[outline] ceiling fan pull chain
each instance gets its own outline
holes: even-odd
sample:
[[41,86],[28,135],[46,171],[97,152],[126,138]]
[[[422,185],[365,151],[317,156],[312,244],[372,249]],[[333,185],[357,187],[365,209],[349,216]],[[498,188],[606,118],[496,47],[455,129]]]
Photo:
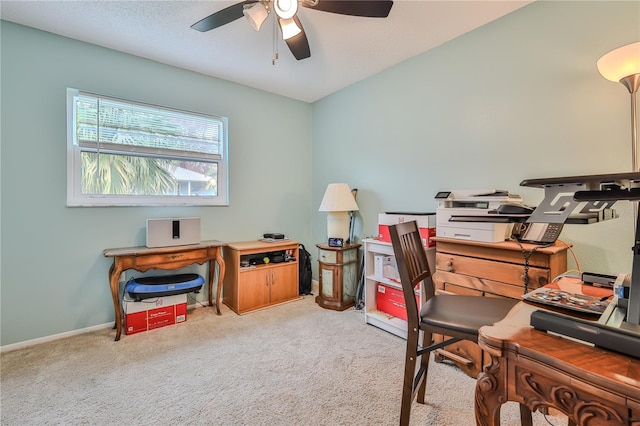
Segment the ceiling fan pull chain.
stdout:
[[277,46],[277,20],[274,16],[273,23],[273,50],[272,65],[275,65],[276,62],[279,58],[279,54]]

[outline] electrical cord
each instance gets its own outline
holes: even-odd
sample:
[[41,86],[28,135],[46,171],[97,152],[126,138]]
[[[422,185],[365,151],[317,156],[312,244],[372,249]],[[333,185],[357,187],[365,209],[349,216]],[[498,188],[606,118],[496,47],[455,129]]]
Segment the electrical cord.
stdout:
[[530,258],[537,250],[551,246],[555,243],[549,243],[538,245],[532,249],[528,251],[525,249],[520,240],[514,239],[520,248],[522,254],[524,259],[524,273],[523,277],[524,293],[522,294],[526,294],[530,291],[528,290],[529,284],[529,270],[530,266],[529,262]]
[[196,299],[196,297],[191,293],[187,293],[187,297],[189,300],[194,302],[194,304],[198,304],[202,307],[207,307],[207,305]]
[[[356,292],[354,310],[363,310],[365,307],[364,299],[365,285],[365,278],[366,274],[365,267],[365,255],[364,250],[359,260],[360,274],[358,284]],[[377,234],[376,236],[367,236],[362,239],[367,239],[371,238],[376,239],[378,238]]]
[[365,278],[366,272],[364,266],[364,259],[365,253],[363,252],[359,260],[360,275],[359,277],[357,289],[355,299],[354,310],[364,310],[364,300]]
[[543,413],[543,416],[545,420],[549,425],[554,426],[556,426],[552,423],[551,423],[547,417],[547,414],[545,413]]
[[575,253],[573,249],[570,245],[563,241],[559,239],[557,241],[565,246],[569,251],[572,255],[578,272],[582,274],[582,270],[579,262]]

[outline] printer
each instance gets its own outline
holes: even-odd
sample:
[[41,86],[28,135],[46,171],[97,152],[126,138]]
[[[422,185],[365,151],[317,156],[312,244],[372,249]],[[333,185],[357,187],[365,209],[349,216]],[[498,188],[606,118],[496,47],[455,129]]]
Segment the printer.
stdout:
[[436,214],[436,236],[441,237],[486,242],[501,242],[510,237],[513,229],[513,219],[506,217],[501,217],[496,212],[501,205],[508,204],[522,204],[522,199],[519,195],[511,194],[507,191],[491,189],[489,190],[455,190],[438,192],[435,197],[438,203]]

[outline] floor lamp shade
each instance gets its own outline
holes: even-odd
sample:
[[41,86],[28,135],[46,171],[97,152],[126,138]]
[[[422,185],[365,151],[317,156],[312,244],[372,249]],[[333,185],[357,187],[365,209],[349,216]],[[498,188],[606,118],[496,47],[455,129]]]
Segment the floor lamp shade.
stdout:
[[328,238],[341,238],[346,242],[349,237],[349,227],[350,219],[347,212],[359,210],[354,197],[349,187],[346,183],[334,183],[328,185],[321,203],[319,210],[328,212],[327,223],[327,230]]
[[623,78],[631,76],[636,74],[640,74],[640,42],[636,42],[615,49],[602,56],[597,62],[598,69],[602,76],[607,79],[614,82],[620,82]]
[[597,67],[601,75],[608,80],[622,83],[628,90],[631,95],[631,128],[632,150],[632,171],[638,171],[637,125],[636,100],[636,94],[640,85],[640,42],[633,43],[619,47],[603,55],[597,62]]

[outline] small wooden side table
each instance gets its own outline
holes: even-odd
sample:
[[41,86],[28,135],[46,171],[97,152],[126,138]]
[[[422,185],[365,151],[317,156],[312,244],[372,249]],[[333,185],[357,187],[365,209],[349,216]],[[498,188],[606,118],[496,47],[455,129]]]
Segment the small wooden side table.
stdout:
[[200,264],[209,263],[208,284],[208,297],[209,306],[213,306],[212,294],[215,269],[214,262],[218,263],[218,280],[215,306],[217,315],[221,315],[220,308],[222,286],[221,284],[225,274],[225,263],[222,257],[221,248],[227,244],[216,240],[211,240],[192,245],[155,248],[139,247],[117,248],[104,250],[103,255],[114,259],[109,271],[109,281],[114,306],[116,335],[115,341],[120,340],[122,329],[122,307],[120,302],[119,279],[121,273],[126,270],[131,269],[141,272],[145,272],[151,269],[170,270],[179,269],[195,263]]
[[324,308],[341,311],[353,306],[355,302],[355,295],[357,287],[359,275],[359,248],[362,244],[348,244],[342,247],[333,247],[326,244],[317,244],[318,250],[319,278],[319,294],[316,298],[316,303],[320,306]]

